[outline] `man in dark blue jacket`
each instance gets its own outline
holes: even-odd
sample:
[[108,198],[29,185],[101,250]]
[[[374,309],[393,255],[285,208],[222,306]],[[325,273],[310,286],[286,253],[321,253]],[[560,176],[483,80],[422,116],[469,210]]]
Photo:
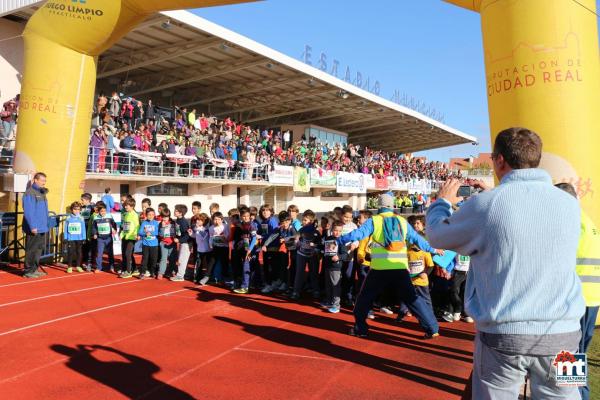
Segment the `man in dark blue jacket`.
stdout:
[[49,191],[45,188],[46,180],[46,174],[39,172],[35,174],[32,184],[26,191],[23,196],[23,202],[24,218],[22,226],[26,239],[26,244],[25,248],[26,252],[25,263],[25,267],[23,276],[29,278],[37,278],[46,274],[38,271],[39,263],[43,250],[47,234],[49,230],[48,205],[46,194]]

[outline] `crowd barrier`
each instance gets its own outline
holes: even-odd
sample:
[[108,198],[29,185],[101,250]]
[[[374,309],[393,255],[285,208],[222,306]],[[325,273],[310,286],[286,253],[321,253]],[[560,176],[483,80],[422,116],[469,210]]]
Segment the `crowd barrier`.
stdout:
[[[23,212],[4,212],[0,214],[0,260],[7,262],[19,262],[24,259],[25,253],[26,236],[23,234],[22,227]],[[67,216],[66,214],[57,214],[51,211],[49,214],[49,232],[45,236],[45,240],[41,260],[52,263],[56,263],[62,255],[62,242],[64,222]]]

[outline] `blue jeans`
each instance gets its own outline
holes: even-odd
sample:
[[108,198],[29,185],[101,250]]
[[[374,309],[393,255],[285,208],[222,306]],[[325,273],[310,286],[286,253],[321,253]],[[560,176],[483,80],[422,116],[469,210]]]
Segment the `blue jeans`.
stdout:
[[7,142],[13,129],[15,125],[15,121],[2,121],[3,131],[3,136],[0,144],[3,145]]
[[234,265],[234,273],[235,281],[241,280],[240,288],[249,289],[251,269],[250,261],[245,258],[246,253],[243,249],[242,251],[236,250],[236,251],[233,257]]
[[109,264],[110,268],[113,268],[114,264],[113,242],[112,237],[108,236],[110,237],[104,238],[100,237],[96,240],[97,244],[97,248],[96,267],[98,270],[102,270],[102,260],[104,252],[106,251],[108,252]]
[[171,270],[175,270],[175,262],[177,254],[176,245],[175,243],[168,245],[161,241],[160,246],[160,255],[159,270],[159,274],[164,275],[166,271],[167,267],[167,263]]
[[[579,353],[586,353],[591,342],[594,332],[595,323],[600,307],[596,306],[597,307],[586,307],[586,311],[584,316],[581,320],[581,324],[582,336],[579,347]],[[582,400],[589,400],[590,396],[589,377],[588,378],[588,385],[579,387],[580,392]]]
[[355,322],[355,330],[361,334],[366,334],[368,330],[368,325],[366,321],[367,316],[372,307],[373,302],[377,297],[381,293],[388,287],[392,288],[400,300],[403,301],[415,316],[426,333],[431,334],[438,332],[439,326],[432,310],[423,297],[417,295],[407,270],[377,270],[371,269],[368,274],[365,280],[362,288],[357,298],[354,310]]

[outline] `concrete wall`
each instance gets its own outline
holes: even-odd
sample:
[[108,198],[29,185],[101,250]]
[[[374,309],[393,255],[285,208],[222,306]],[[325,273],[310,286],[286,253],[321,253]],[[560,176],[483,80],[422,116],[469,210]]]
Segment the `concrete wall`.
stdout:
[[14,22],[4,18],[0,18],[0,106],[9,99],[14,98],[16,94],[20,93],[21,87],[21,74],[23,70],[23,58],[24,48],[23,39],[18,35],[21,35],[25,25]]
[[[196,201],[202,202],[202,210],[207,213],[210,203],[218,203],[222,212],[226,213],[230,209],[235,208],[240,204],[259,207],[264,203],[272,203],[275,207],[277,212],[284,210],[291,204],[297,205],[301,211],[310,209],[316,212],[328,212],[339,206],[350,205],[356,210],[364,208],[366,201],[366,195],[344,195],[340,197],[322,197],[321,193],[329,189],[313,189],[311,197],[300,196],[294,193],[291,187],[279,187],[274,196],[272,192],[267,192],[268,188],[260,188],[249,186],[240,187],[239,204],[237,191],[238,187],[234,185],[212,185],[192,183],[188,185],[188,196],[147,196],[147,188],[150,183],[112,180],[86,180],[85,191],[92,194],[94,202],[100,200],[104,193],[105,188],[110,187],[112,195],[117,203],[120,199],[120,184],[129,184],[130,193],[136,200],[137,204],[136,209],[141,209],[141,202],[143,198],[150,198],[155,209],[159,203],[165,202],[172,211],[176,204],[186,204],[191,214],[191,202]],[[255,204],[251,201],[258,196],[251,196],[251,190],[255,195],[261,191],[264,193],[260,201]]]

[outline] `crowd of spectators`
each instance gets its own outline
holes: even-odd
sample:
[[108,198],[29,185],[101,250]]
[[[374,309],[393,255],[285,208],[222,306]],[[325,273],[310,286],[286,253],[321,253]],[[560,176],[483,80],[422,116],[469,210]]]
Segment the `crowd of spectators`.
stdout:
[[100,96],[96,104],[90,145],[92,154],[89,167],[94,172],[105,172],[107,164],[101,161],[103,152],[119,153],[125,150],[159,153],[164,161],[168,155],[194,157],[194,167],[209,165],[226,166],[231,169],[256,165],[261,166],[286,165],[354,173],[363,173],[381,177],[394,176],[403,179],[417,179],[444,180],[455,175],[443,162],[428,162],[421,158],[415,158],[352,144],[336,143],[323,143],[314,138],[293,138],[291,133],[251,127],[227,117],[222,119],[197,113],[196,109],[175,108],[174,118],[165,118],[150,101],[146,104],[131,98],[122,99],[116,92],[110,98]]

